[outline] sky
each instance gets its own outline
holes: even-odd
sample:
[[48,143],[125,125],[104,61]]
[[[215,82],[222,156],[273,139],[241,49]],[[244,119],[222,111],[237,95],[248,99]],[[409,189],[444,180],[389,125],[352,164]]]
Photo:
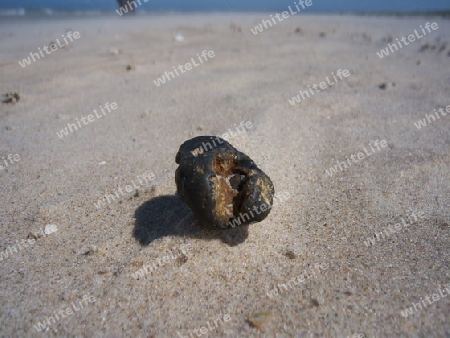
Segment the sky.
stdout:
[[[299,0],[205,0],[148,0],[146,4],[143,2],[147,0],[140,0],[143,5],[138,8],[150,11],[154,10],[161,11],[271,11],[284,11],[288,6],[292,6]],[[427,11],[450,10],[450,0],[376,0],[310,0],[314,3],[307,11],[314,12],[404,12]],[[39,1],[35,0],[0,0],[0,8],[31,8],[35,9],[40,8],[64,9],[107,10],[112,10],[117,8],[117,0],[43,0]]]

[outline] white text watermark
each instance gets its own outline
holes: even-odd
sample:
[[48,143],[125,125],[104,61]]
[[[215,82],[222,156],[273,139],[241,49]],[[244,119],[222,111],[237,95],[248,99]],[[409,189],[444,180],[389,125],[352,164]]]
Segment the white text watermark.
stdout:
[[[310,98],[310,92],[312,97],[316,92],[318,93],[322,90],[326,89],[339,81],[337,77],[341,80],[345,77],[346,79],[349,75],[350,77],[350,73],[347,69],[343,70],[339,69],[336,73],[336,76],[333,71],[332,76],[335,82],[331,81],[327,75],[326,80],[327,82],[323,81],[318,84],[313,84],[311,89],[311,85],[308,85],[308,90],[304,91],[300,90],[298,95],[291,98],[293,99],[288,99],[289,103],[293,106],[296,104],[306,100],[306,98]],[[315,91],[314,93],[313,88]]]
[[98,111],[95,109],[93,110],[94,114],[91,114],[87,116],[82,116],[80,121],[76,117],[76,123],[68,123],[66,127],[58,132],[56,132],[57,136],[61,139],[69,135],[69,132],[72,133],[77,130],[82,128],[83,125],[87,125],[101,118],[107,114],[104,109],[105,108],[110,114],[112,110],[117,110],[118,106],[116,102],[111,103],[107,102],[104,107],[99,106],[102,114],[99,115]]
[[[35,62],[40,59],[45,57],[45,55],[49,55],[59,49],[64,47],[70,43],[67,40],[65,35],[62,35],[65,44],[62,44],[58,37],[56,40],[59,46],[59,47],[54,43],[52,43],[48,46],[43,46],[43,50],[38,46],[39,53],[30,52],[30,56],[23,60],[18,62],[22,68],[24,68],[29,65],[31,65],[32,61]],[[77,31],[74,32],[70,31],[66,33],[68,38],[72,43],[75,40],[80,38],[80,33]],[[43,53],[44,50],[46,54]]]
[[381,140],[383,141],[376,140],[373,146],[370,142],[369,144],[372,151],[373,152],[369,152],[364,146],[363,148],[364,152],[359,152],[356,154],[351,154],[349,159],[347,156],[346,161],[338,162],[340,161],[336,160],[337,164],[333,167],[328,170],[326,170],[326,174],[330,177],[338,173],[338,168],[342,172],[350,167],[353,163],[357,163],[362,160],[374,154],[377,151],[374,149],[374,145],[378,151],[388,146],[387,140]]
[[77,305],[73,302],[67,307],[53,312],[53,315],[49,316],[42,322],[39,321],[34,327],[39,332],[43,330],[46,331],[50,325],[54,324],[58,321],[79,311],[85,307],[90,303],[92,303],[96,301],[95,297],[91,296],[88,294],[83,296],[82,300],[79,300]]
[[294,277],[285,284],[279,284],[271,290],[267,292],[267,296],[272,299],[282,293],[284,287],[284,291],[286,291],[293,288],[292,284],[296,286],[300,286],[301,284],[306,282],[306,280],[310,279],[317,278],[316,272],[324,271],[329,267],[328,263],[324,263],[320,264],[316,263],[312,269],[312,267],[306,270],[299,276]]
[[16,240],[16,244],[8,246],[7,249],[0,252],[0,261],[6,260],[7,258],[12,256],[14,253],[18,253],[18,252],[27,248],[35,243],[37,238],[41,237],[45,237],[45,235],[49,235],[57,231],[59,231],[58,230],[57,226],[53,224],[48,224],[43,230],[42,228],[35,234],[36,238],[29,238],[25,239],[22,239],[20,242]]
[[231,221],[227,223],[229,227],[234,228],[240,225],[245,222],[250,221],[255,217],[253,211],[258,215],[263,212],[272,208],[278,204],[287,201],[291,197],[289,192],[285,192],[283,193],[277,194],[274,198],[272,206],[268,204],[263,203],[258,206],[254,206],[253,209],[245,213],[241,213],[235,218]]
[[[413,313],[419,310],[417,309],[421,310],[434,302],[436,302],[441,299],[444,298],[450,294],[450,283],[447,284],[449,285],[443,291],[440,287],[438,290],[438,293],[434,293],[433,295],[427,295],[424,301],[421,296],[421,300],[417,303],[412,303],[412,306],[406,309],[401,311],[401,315],[405,318],[409,316],[415,314]],[[444,293],[445,290],[447,291],[447,294]],[[432,300],[429,299],[431,298]]]
[[173,66],[173,71],[166,71],[163,76],[159,77],[158,79],[153,81],[157,87],[159,87],[172,79],[175,79],[176,77],[181,75],[178,70],[183,74],[190,70],[194,68],[199,66],[210,59],[214,58],[215,54],[213,50],[208,51],[204,50],[201,55],[197,54],[197,60],[201,63],[197,63],[195,59],[191,58],[192,63],[188,62],[184,65],[178,65],[177,67]]
[[388,225],[384,232],[382,231],[374,234],[374,238],[370,237],[369,236],[365,242],[364,240],[364,244],[368,247],[375,244],[376,240],[380,241],[380,240],[390,236],[390,234],[394,234],[399,232],[401,230],[408,227],[410,225],[412,225],[419,220],[418,217],[421,219],[424,217],[425,213],[423,211],[419,211],[416,216],[416,212],[412,212],[411,216],[414,220],[408,224],[402,216],[401,220],[401,224],[400,222],[393,225]]
[[141,175],[137,175],[137,179],[141,185],[136,185],[133,179],[130,185],[125,185],[124,187],[118,186],[117,191],[111,194],[106,194],[95,203],[94,204],[97,209],[99,209],[106,206],[107,203],[110,204],[115,201],[121,199],[119,198],[127,195],[125,194],[129,194],[137,190],[146,184],[148,186],[149,182],[155,179],[155,173],[146,174],[148,173]]
[[446,116],[448,112],[449,114],[450,112],[450,105],[445,106],[445,112],[443,107],[440,107],[438,110],[434,109],[434,115],[432,114],[428,115],[426,113],[425,118],[414,123],[414,124],[419,131],[422,127],[428,126],[427,125],[427,121],[429,125],[431,122],[435,122],[438,119],[440,119],[438,112],[441,113],[442,116]]
[[425,30],[426,29],[430,34],[431,32],[430,27],[432,30],[436,30],[439,28],[437,23],[435,22],[434,21],[431,25],[428,21],[425,25],[424,29],[421,24],[420,27],[424,35],[420,35],[415,29],[414,32],[416,34],[412,34],[408,35],[407,40],[410,42],[407,42],[405,37],[403,36],[400,40],[396,38],[397,42],[395,43],[388,43],[387,47],[381,50],[377,54],[379,58],[383,58],[386,56],[390,55],[390,53],[394,53],[394,52],[399,50],[399,48],[403,48],[403,44],[404,45],[406,46],[415,41],[427,35],[426,31]]
[[222,320],[225,323],[231,321],[231,317],[227,314],[226,314],[222,316],[220,316],[214,320],[214,326],[211,326],[209,320],[206,324],[208,325],[203,326],[199,329],[190,330],[188,331],[188,335],[184,336],[178,332],[177,333],[180,338],[191,338],[200,337],[202,334],[205,335],[219,327],[219,323],[220,325]]
[[[202,154],[207,151],[212,149],[223,143],[222,139],[228,141],[233,138],[237,136],[241,133],[243,133],[247,130],[251,129],[253,126],[250,121],[244,122],[242,120],[239,126],[235,125],[236,129],[236,134],[230,129],[225,133],[218,137],[211,137],[212,142],[202,142],[202,146],[191,151],[192,155],[196,157],[200,154]],[[216,145],[216,141],[218,142]]]
[[171,255],[166,255],[161,258],[155,259],[157,260],[150,265],[146,265],[134,273],[131,274],[132,278],[137,279],[143,278],[151,272],[155,271],[158,268],[171,261],[170,260],[170,259],[174,260],[182,258],[186,256],[187,258],[189,250],[192,250],[191,244],[189,243],[185,245],[180,247],[181,254],[176,255],[174,256],[172,252]]
[[293,10],[291,6],[288,6],[289,11],[284,11],[281,13],[276,13],[275,16],[270,15],[270,19],[266,20],[262,19],[260,24],[250,29],[253,34],[256,35],[271,27],[279,22],[281,22],[286,19],[300,12],[306,8],[312,5],[312,0],[308,0],[304,1],[300,0],[298,2],[294,2],[295,8],[296,6],[297,11]]
[[[15,162],[17,162],[21,160],[20,155],[18,154],[9,154],[6,159],[4,156],[2,158],[3,164],[0,165],[0,170],[3,170],[7,168]],[[9,164],[8,162],[9,160]]]

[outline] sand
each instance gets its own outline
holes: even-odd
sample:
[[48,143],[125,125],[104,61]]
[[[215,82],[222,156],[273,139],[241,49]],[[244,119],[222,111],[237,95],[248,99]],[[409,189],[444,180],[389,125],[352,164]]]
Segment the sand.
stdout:
[[[450,287],[449,259],[450,221],[450,113],[418,129],[414,124],[440,107],[450,106],[450,22],[439,18],[353,17],[297,14],[256,35],[249,30],[270,14],[152,15],[126,19],[117,17],[25,20],[0,19],[0,94],[19,92],[20,102],[0,105],[0,158],[19,154],[0,174],[2,202],[0,206],[0,250],[9,254],[1,259],[0,335],[7,337],[39,336],[78,337],[247,337],[450,337],[450,298],[442,295],[436,302],[424,299]],[[248,120],[254,127],[230,139],[231,144],[251,157],[273,180],[276,192],[284,196],[263,222],[226,232],[202,230],[188,209],[175,194],[175,156],[182,142],[197,135],[220,135]],[[382,59],[376,55],[391,40],[412,34],[427,22],[436,22],[440,28]],[[23,68],[17,62],[70,31],[80,33],[80,38]],[[159,86],[152,82],[176,65],[189,63],[204,51],[214,51],[215,57]],[[293,106],[288,100],[339,71],[348,70],[350,75]],[[102,106],[104,112],[61,139],[56,133]],[[309,277],[282,287],[276,296],[272,290],[307,272]],[[330,176],[325,171],[348,159],[347,166]],[[423,300],[406,319],[400,312]],[[141,268],[153,264],[147,273],[135,278]],[[104,110],[107,102],[117,104],[117,110]]]

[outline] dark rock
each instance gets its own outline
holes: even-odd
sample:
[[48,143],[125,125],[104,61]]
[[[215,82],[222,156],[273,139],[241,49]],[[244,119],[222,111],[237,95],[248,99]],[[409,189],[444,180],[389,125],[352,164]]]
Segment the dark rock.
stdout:
[[292,260],[296,258],[296,256],[294,252],[290,250],[288,250],[285,254],[285,256]]
[[11,103],[13,104],[19,102],[20,98],[20,95],[16,92],[12,93],[7,93],[2,95],[1,100],[2,103]]
[[219,137],[209,136],[200,136],[187,141],[182,144],[176,156],[176,161],[179,165],[176,171],[175,177],[178,193],[182,201],[187,204],[203,226],[215,229],[225,229],[254,222],[262,221],[269,214],[273,204],[274,188],[270,178],[245,154],[237,150],[226,141]]
[[311,298],[311,305],[315,307],[319,307],[320,304],[319,303],[317,299]]
[[[127,15],[134,14],[136,9],[137,5],[132,6],[128,4],[132,2],[131,1],[125,0],[117,0],[120,8],[124,8],[128,10],[127,12],[123,12],[123,14]],[[135,3],[137,3],[136,1]]]
[[430,45],[427,43],[425,44],[420,47],[420,52],[426,51],[426,50],[430,49]]

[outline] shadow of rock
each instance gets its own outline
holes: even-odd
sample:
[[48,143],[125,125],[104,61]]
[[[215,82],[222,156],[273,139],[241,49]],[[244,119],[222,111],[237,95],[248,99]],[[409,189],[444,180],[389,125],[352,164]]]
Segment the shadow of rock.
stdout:
[[133,231],[133,235],[140,244],[144,246],[148,245],[158,238],[162,238],[168,236],[175,236],[205,239],[205,240],[218,239],[231,246],[235,246],[246,241],[248,234],[248,225],[243,226],[227,230],[210,230],[200,226],[190,210],[180,199],[177,195],[165,195],[163,196],[155,197],[139,206],[135,212],[135,227]]

